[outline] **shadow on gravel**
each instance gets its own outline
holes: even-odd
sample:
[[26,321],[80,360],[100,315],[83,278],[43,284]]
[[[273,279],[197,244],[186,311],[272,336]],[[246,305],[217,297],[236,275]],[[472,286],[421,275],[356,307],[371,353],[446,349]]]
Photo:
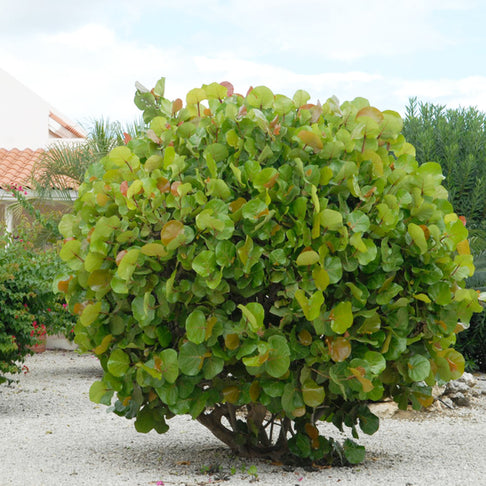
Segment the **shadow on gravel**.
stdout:
[[[89,449],[89,455],[96,458],[105,468],[116,470],[121,463],[126,464],[128,469],[134,471],[151,471],[155,474],[159,473],[175,475],[191,475],[204,473],[207,468],[216,465],[228,471],[236,464],[241,466],[244,462],[234,456],[228,448],[219,444],[217,440],[203,432],[199,437],[193,423],[188,423],[188,430],[181,433],[177,430],[170,431],[165,434],[159,435],[151,432],[144,441],[127,439],[126,443],[108,436],[100,437],[96,444]],[[193,428],[189,432],[189,425]],[[254,463],[259,461],[253,459]]]

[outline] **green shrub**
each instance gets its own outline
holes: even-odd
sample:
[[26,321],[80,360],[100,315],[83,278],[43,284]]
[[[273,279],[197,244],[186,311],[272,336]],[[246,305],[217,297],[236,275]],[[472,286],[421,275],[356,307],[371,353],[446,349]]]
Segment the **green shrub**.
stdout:
[[466,360],[466,366],[469,371],[477,371],[486,372],[486,312],[479,314],[474,314],[471,319],[469,328],[458,336],[457,349],[462,353]]
[[[469,371],[478,371],[486,372],[486,312],[472,315],[469,327],[458,336],[457,349],[463,354],[466,359],[466,366]],[[474,237],[471,242],[471,248],[474,258],[475,274],[466,281],[468,287],[474,288],[482,292],[486,292],[486,251],[482,248],[474,250]]]
[[448,201],[439,164],[417,164],[413,147],[401,136],[402,120],[396,112],[378,110],[361,98],[339,105],[336,99],[309,105],[309,95],[300,89],[291,100],[260,85],[244,97],[233,93],[230,85],[211,84],[188,92],[186,102],[165,100],[163,79],[152,91],[137,91],[135,100],[150,128],[147,133],[114,150],[100,162],[90,166],[71,215],[64,216],[59,228],[66,239],[60,254],[72,270],[58,279],[58,287],[66,292],[70,310],[79,316],[75,340],[84,351],[93,350],[99,357],[105,375],[91,386],[89,398],[134,421],[138,432],[167,431],[166,418],[189,413],[241,456],[263,456],[281,460],[358,463],[364,459],[364,449],[348,438],[342,446],[318,434],[318,421],[326,420],[357,435],[357,426],[370,435],[378,429],[378,418],[370,412],[366,403],[391,396],[404,408],[431,404],[431,385],[461,376],[465,359],[452,348],[458,332],[480,308],[475,291],[464,288],[464,279],[474,272],[465,228]]
[[408,141],[414,145],[417,152],[416,157],[419,164],[434,161],[441,165],[445,178],[444,185],[449,193],[449,200],[452,204],[456,213],[466,217],[469,228],[484,228],[484,222],[486,218],[486,163],[486,114],[479,111],[473,107],[466,108],[448,109],[444,106],[429,103],[417,102],[417,98],[412,98],[406,110],[403,132]]
[[30,352],[29,347],[37,343],[39,336],[46,333],[54,334],[62,332],[69,337],[74,324],[72,316],[67,310],[61,295],[52,291],[52,282],[54,277],[64,266],[55,248],[36,249],[31,242],[34,231],[19,229],[14,236],[3,230],[0,234],[0,383],[6,381],[5,373],[17,373],[21,371],[21,364],[25,356]]

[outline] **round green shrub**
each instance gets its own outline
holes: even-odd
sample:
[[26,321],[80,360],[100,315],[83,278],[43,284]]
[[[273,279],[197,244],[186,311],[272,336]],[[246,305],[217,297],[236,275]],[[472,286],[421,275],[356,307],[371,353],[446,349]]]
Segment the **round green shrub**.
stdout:
[[380,111],[361,98],[340,105],[336,99],[310,105],[308,93],[299,89],[291,99],[260,85],[243,96],[234,93],[230,83],[206,85],[188,92],[186,102],[165,100],[163,78],[152,91],[137,90],[135,100],[149,126],[145,135],[113,150],[107,157],[89,168],[72,213],[64,217],[59,228],[66,239],[60,254],[73,271],[58,278],[58,288],[66,292],[70,310],[79,316],[75,340],[84,351],[93,350],[99,357],[105,375],[90,388],[91,400],[112,406],[116,414],[134,419],[138,432],[167,431],[166,419],[182,413],[191,415],[242,456],[262,456],[285,460],[358,463],[364,459],[364,449],[348,438],[342,446],[318,433],[319,420],[350,428],[356,438],[357,427],[371,435],[380,425],[366,404],[390,396],[402,407],[430,405],[432,384],[461,376],[465,360],[451,346],[473,313],[481,310],[475,291],[464,287],[464,279],[474,272],[465,228],[448,201],[440,166],[432,162],[418,166],[412,146],[401,136],[402,120],[394,111]]

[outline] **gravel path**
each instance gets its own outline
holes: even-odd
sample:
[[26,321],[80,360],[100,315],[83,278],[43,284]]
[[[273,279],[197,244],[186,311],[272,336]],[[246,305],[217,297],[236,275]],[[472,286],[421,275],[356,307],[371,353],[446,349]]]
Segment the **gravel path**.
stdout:
[[[88,397],[89,386],[100,374],[99,364],[93,356],[80,356],[74,352],[48,351],[25,360],[30,372],[20,377],[19,383],[0,386],[0,486],[49,486],[200,485],[214,484],[233,485],[253,483],[257,485],[303,485],[415,486],[448,485],[455,486],[486,485],[486,395],[473,398],[473,407],[431,412],[405,412],[382,420],[379,431],[372,437],[363,435],[359,442],[367,447],[365,463],[351,468],[335,468],[309,472],[299,468],[291,470],[262,461],[243,460],[236,458],[202,426],[188,417],[176,417],[169,422],[171,429],[165,435],[136,433],[132,422],[107,412],[105,406],[93,404]],[[326,424],[321,428],[336,437],[335,428],[326,429]],[[486,388],[486,381],[482,375],[477,385]]]

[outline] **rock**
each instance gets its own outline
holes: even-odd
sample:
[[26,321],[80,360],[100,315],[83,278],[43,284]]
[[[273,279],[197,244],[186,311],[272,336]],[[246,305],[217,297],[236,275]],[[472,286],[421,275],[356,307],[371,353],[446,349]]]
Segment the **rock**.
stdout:
[[444,395],[446,388],[446,386],[444,385],[440,386],[438,385],[434,385],[432,389],[432,395],[435,400],[436,400],[443,395]]
[[458,392],[456,393],[448,396],[453,401],[455,405],[463,407],[467,407],[471,406],[470,399],[462,393]]
[[465,372],[457,381],[464,383],[470,387],[474,387],[477,383],[477,381],[473,375],[469,373]]
[[386,402],[382,402],[372,403],[368,405],[371,412],[377,416],[382,419],[385,418],[390,418],[394,416],[398,410],[398,406],[396,402]]
[[450,409],[452,409],[456,408],[453,401],[449,398],[444,396],[440,398],[440,402],[446,407]]
[[459,380],[455,380],[447,383],[444,394],[449,395],[460,393],[465,394],[469,393],[470,390],[470,386],[464,382]]

